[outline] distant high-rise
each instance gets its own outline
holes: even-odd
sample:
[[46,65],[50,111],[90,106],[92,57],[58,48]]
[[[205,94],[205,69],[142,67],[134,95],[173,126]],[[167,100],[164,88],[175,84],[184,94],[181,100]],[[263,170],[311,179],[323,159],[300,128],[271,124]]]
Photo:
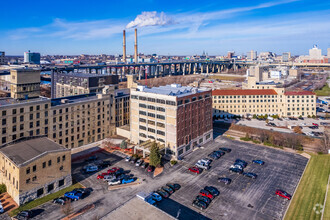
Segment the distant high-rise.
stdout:
[[291,57],[291,53],[289,52],[284,52],[282,55],[282,62],[288,62],[289,61]]
[[327,48],[327,57],[330,58],[330,48]]
[[35,64],[40,64],[40,53],[33,52],[27,51],[29,52],[24,52],[24,63]]
[[322,59],[322,50],[320,49],[318,49],[317,45],[314,45],[312,49],[309,50],[309,56],[310,60],[318,60]]
[[247,59],[251,61],[258,59],[257,58],[257,51],[256,51],[250,50],[252,51],[247,52]]
[[0,52],[0,65],[6,64],[5,63],[5,52],[1,51]]

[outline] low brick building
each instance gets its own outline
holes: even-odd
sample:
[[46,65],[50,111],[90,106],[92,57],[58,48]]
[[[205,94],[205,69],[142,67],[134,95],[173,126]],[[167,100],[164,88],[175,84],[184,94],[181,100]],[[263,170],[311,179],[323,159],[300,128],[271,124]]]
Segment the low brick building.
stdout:
[[0,151],[0,183],[6,184],[7,191],[17,204],[20,205],[30,201],[58,191],[71,185],[72,184],[71,171],[71,151],[65,148],[51,140],[45,137],[34,137],[36,138],[20,139],[12,143],[1,146]]

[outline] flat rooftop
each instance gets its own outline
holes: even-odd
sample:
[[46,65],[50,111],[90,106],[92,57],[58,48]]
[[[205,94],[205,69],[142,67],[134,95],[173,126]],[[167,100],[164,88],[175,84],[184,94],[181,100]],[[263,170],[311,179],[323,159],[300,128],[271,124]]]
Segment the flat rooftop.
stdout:
[[[95,93],[91,93],[89,94],[84,94],[72,96],[63,97],[59,98],[51,99],[51,105],[54,106],[63,105],[73,103],[83,102],[93,100],[98,99],[97,94]],[[68,100],[64,103],[62,103],[62,100]]]
[[169,85],[163,86],[149,88],[144,86],[138,86],[137,90],[140,91],[148,93],[152,93],[156,94],[172,96],[181,97],[185,96],[199,93],[207,91],[210,91],[210,89],[204,88],[198,88],[187,86],[182,86],[179,84],[173,84]]
[[0,98],[0,107],[5,106],[13,105],[18,104],[22,104],[35,102],[44,101],[51,100],[48,98],[44,97],[32,98],[25,100],[19,100],[8,97],[4,97],[6,98]]
[[68,150],[70,150],[65,148],[51,140],[46,137],[36,137],[38,138],[26,139],[22,139],[17,141],[10,144],[11,143],[2,146],[5,146],[1,148],[0,151],[1,152],[9,158],[18,166],[26,162],[31,161],[32,161],[37,158],[37,157],[50,152]]
[[136,197],[133,198],[126,203],[117,209],[102,218],[103,219],[116,219],[135,220],[139,219],[148,220],[171,220],[175,219],[175,218],[154,206]]

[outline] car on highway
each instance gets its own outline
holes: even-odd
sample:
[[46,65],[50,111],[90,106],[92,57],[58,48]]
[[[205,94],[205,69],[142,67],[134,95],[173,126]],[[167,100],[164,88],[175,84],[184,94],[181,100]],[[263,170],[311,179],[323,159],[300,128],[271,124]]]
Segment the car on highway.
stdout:
[[135,179],[133,178],[124,178],[121,183],[124,184],[131,183],[135,181]]
[[211,202],[211,199],[207,197],[199,195],[196,197],[196,200],[199,200],[205,202],[208,206]]
[[67,197],[58,197],[60,198],[55,198],[53,201],[53,203],[62,205],[67,204],[65,203],[69,200],[68,199]]
[[147,169],[147,172],[153,172],[154,171],[154,167],[150,165],[149,165]]
[[181,187],[179,184],[175,183],[167,183],[166,186],[168,186],[172,188],[172,189],[176,191],[180,189]]
[[125,159],[126,162],[128,162],[133,158],[131,156],[127,156]]
[[238,168],[230,168],[229,171],[232,172],[240,174],[244,171],[243,170]]
[[169,193],[169,194],[173,194],[174,192],[174,190],[172,188],[167,186],[163,186],[162,188],[161,186],[161,189]]
[[207,208],[207,204],[204,202],[200,200],[194,200],[192,204],[192,206],[199,208],[201,210],[203,210]]
[[143,162],[143,160],[142,159],[138,159],[135,164],[135,166],[141,166]]
[[222,147],[223,148],[219,148],[219,150],[229,153],[231,152],[231,149],[230,148]]
[[226,185],[229,185],[231,183],[231,179],[230,178],[222,177],[218,179],[218,182],[223,183]]
[[283,190],[278,189],[278,191],[277,189],[275,193],[278,197],[282,197],[285,198],[289,200],[291,200],[291,198],[292,196],[285,191]]
[[121,180],[117,179],[115,179],[113,180],[108,182],[108,185],[117,185],[121,184]]
[[264,165],[265,162],[261,160],[252,160],[252,164],[253,163],[261,165]]
[[203,189],[199,191],[201,192],[199,194],[208,198],[212,199],[215,197],[208,191]]
[[243,175],[244,176],[254,179],[258,178],[257,177],[257,174],[250,172],[244,172]]
[[110,174],[113,174],[122,168],[117,167],[113,167],[107,171],[109,175]]
[[202,171],[202,169],[195,166],[194,167],[190,167],[188,170],[193,173],[198,174],[200,174]]
[[167,192],[160,189],[155,192],[157,193],[163,197],[164,198],[168,198],[169,197],[169,193],[167,193]]
[[211,193],[213,197],[218,196],[220,193],[218,189],[212,186],[208,186],[204,187],[204,189],[205,190]]
[[154,200],[159,202],[160,201],[162,200],[162,196],[155,192],[154,191],[151,195],[152,199],[154,199]]

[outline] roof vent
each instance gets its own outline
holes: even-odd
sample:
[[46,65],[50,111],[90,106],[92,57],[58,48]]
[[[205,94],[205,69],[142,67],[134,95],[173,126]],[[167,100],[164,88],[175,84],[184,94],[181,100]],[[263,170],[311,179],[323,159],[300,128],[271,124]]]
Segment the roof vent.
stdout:
[[181,86],[181,84],[171,84],[171,87],[176,88],[180,88]]
[[61,102],[62,104],[69,103],[69,99],[61,99]]

